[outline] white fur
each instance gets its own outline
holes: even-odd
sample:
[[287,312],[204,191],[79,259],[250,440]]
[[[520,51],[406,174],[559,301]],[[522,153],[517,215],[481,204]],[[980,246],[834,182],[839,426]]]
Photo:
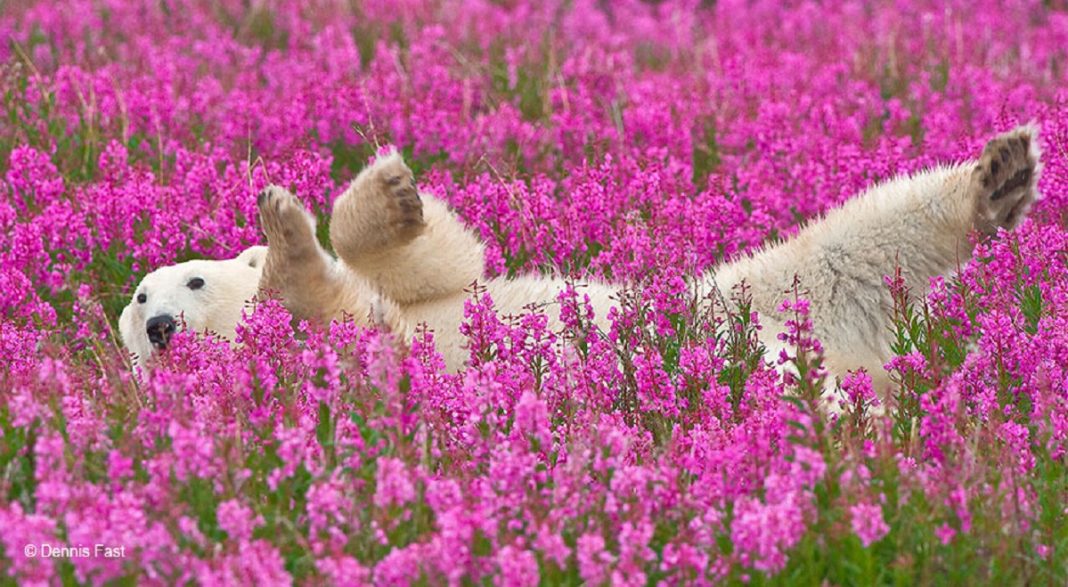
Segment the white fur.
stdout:
[[[212,332],[232,340],[245,303],[256,296],[267,247],[255,245],[233,259],[217,261],[209,260],[194,260],[158,269],[145,276],[134,291],[130,304],[124,308],[119,320],[120,335],[124,345],[134,356],[136,363],[143,367],[153,351],[146,332],[146,322],[156,316],[171,315],[181,327],[197,332]],[[196,291],[186,286],[190,280],[198,277],[204,280],[204,286]],[[137,301],[140,294],[146,295],[144,303]]]

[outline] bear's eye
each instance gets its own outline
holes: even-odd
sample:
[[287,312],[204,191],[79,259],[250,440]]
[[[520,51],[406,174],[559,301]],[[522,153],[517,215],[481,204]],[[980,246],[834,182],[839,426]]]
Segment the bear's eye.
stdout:
[[141,293],[137,295],[137,301],[142,304],[146,303],[147,299],[147,298],[146,294],[142,293]]
[[197,277],[192,279],[187,283],[187,287],[193,290],[197,290],[201,288],[205,285],[205,281],[201,278]]

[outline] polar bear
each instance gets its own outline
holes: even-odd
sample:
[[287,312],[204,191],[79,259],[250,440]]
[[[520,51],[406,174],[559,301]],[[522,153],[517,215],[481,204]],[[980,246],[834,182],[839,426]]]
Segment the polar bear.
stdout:
[[[890,385],[883,366],[891,357],[888,312],[891,300],[883,279],[899,266],[912,291],[925,291],[931,277],[950,273],[971,256],[971,232],[988,235],[1017,226],[1037,197],[1036,187],[1041,166],[1036,126],[1027,124],[989,140],[977,160],[932,169],[879,183],[806,227],[789,240],[762,249],[693,279],[693,287],[724,292],[745,281],[764,326],[759,338],[773,358],[782,347],[777,335],[784,327],[776,319],[781,301],[791,295],[796,277],[808,300],[815,333],[824,344],[825,363],[833,376],[864,367],[881,388]],[[257,198],[261,223],[268,242],[259,289],[276,292],[295,318],[323,322],[349,315],[362,324],[383,326],[408,339],[422,323],[431,328],[449,370],[461,370],[468,356],[459,329],[471,287],[483,274],[483,245],[439,199],[418,190],[413,174],[398,153],[386,153],[362,171],[335,202],[328,232],[337,260],[317,244],[315,220],[292,194],[278,186],[267,187]],[[536,275],[511,279],[497,278],[480,283],[501,314],[519,314],[533,306],[552,304],[566,284],[561,280]],[[593,281],[582,285],[593,306],[598,327],[608,329],[608,311],[617,301],[615,285]],[[151,342],[152,313],[138,313]],[[181,289],[186,269],[177,270],[169,286]],[[195,316],[208,310],[198,307],[182,310]],[[230,333],[234,324],[225,322],[216,331]],[[233,317],[233,310],[217,311]]]

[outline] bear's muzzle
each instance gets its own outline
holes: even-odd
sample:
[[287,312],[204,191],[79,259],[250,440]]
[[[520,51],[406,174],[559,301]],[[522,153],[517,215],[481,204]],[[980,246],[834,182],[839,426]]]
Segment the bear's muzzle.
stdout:
[[165,349],[171,337],[176,331],[176,324],[173,317],[169,315],[158,315],[148,320],[146,324],[146,330],[149,340],[154,347],[160,350]]

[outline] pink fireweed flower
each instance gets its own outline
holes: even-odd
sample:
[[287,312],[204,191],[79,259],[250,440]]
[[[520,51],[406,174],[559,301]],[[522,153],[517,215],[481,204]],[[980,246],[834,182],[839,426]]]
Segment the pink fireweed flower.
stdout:
[[605,550],[605,540],[600,534],[588,533],[579,537],[577,542],[576,553],[578,560],[578,566],[580,575],[584,581],[590,584],[600,584],[608,578],[609,566],[614,560],[613,555]]
[[862,544],[867,547],[880,540],[889,532],[889,527],[884,520],[882,506],[871,504],[859,503],[849,507],[851,524],[853,531],[860,539]]
[[947,523],[944,523],[935,530],[935,535],[943,545],[948,545],[956,535],[957,531]]
[[839,400],[844,410],[859,415],[866,413],[871,408],[881,406],[881,401],[873,386],[871,376],[863,370],[850,373],[842,379],[840,387],[843,395]]
[[660,413],[668,417],[677,417],[680,409],[679,401],[673,381],[663,369],[662,359],[656,349],[651,349],[644,352],[640,352],[634,355],[635,376],[637,380],[637,391],[640,407],[644,411]]
[[393,458],[382,458],[377,461],[376,486],[374,497],[374,503],[377,507],[386,508],[393,506],[402,506],[415,498],[416,487],[410,479],[406,465],[400,460]]
[[539,584],[539,574],[537,560],[531,551],[509,545],[502,548],[498,551],[496,559],[500,570],[500,576],[498,580],[498,584],[516,587],[534,586]]
[[754,499],[744,497],[738,500],[735,507],[735,518],[731,526],[731,538],[742,564],[763,571],[772,573],[782,568],[786,563],[786,553],[801,537],[805,528],[803,517],[802,502],[809,498],[798,491],[791,491],[779,497],[776,502],[766,504]]
[[332,583],[338,585],[364,585],[370,583],[370,571],[356,559],[350,556],[341,556],[316,560],[316,567],[320,573]]
[[263,524],[263,517],[254,515],[251,509],[236,500],[228,500],[219,504],[217,512],[219,527],[226,532],[234,540],[246,541],[250,539],[255,528]]
[[4,529],[0,534],[0,541],[3,545],[5,553],[15,553],[8,556],[12,564],[7,572],[28,582],[42,585],[50,583],[54,575],[55,568],[46,557],[25,556],[27,546],[32,544],[34,548],[64,546],[57,536],[55,520],[39,514],[26,514],[20,504],[16,502],[6,507],[0,508],[0,524]]

